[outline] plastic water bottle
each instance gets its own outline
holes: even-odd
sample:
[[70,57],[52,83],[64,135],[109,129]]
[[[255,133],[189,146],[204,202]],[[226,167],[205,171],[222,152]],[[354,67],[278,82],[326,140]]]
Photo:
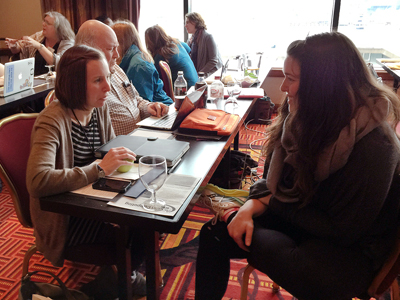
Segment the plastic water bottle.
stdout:
[[215,80],[213,82],[209,87],[209,95],[208,99],[210,100],[210,105],[208,105],[208,108],[213,109],[224,109],[224,86],[222,82],[220,80],[220,76],[215,76]]
[[175,103],[175,107],[178,111],[183,101],[187,94],[187,83],[183,75],[183,71],[178,71],[178,76],[174,83],[174,89]]

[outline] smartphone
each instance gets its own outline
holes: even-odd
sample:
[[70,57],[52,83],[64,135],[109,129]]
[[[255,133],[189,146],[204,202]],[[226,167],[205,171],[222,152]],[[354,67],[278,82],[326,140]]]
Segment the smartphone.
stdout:
[[125,181],[107,178],[100,178],[100,179],[93,183],[92,185],[93,189],[103,190],[108,191],[120,193],[125,193],[130,186],[131,186],[131,182],[129,181]]

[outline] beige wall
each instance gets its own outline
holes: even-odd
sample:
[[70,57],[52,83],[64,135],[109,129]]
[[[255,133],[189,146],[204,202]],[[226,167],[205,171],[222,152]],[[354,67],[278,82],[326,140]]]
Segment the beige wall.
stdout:
[[8,37],[19,38],[25,35],[30,35],[36,32],[41,30],[42,26],[42,16],[41,9],[40,0],[1,0],[0,34],[0,37]]

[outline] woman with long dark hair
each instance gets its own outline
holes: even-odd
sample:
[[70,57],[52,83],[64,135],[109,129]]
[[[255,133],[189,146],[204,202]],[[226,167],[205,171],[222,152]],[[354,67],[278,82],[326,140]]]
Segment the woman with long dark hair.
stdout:
[[394,129],[400,118],[400,106],[398,97],[388,88],[381,85],[373,78],[355,45],[343,34],[333,32],[310,36],[305,39],[293,42],[288,48],[283,70],[285,78],[280,89],[287,93],[287,99],[280,109],[278,118],[268,130],[268,140],[263,149],[266,156],[264,176],[251,187],[249,198],[240,209],[230,209],[219,214],[221,219],[215,226],[206,223],[201,230],[196,275],[196,299],[221,299],[229,281],[229,258],[247,258],[250,264],[265,273],[275,282],[298,299],[349,299],[362,296],[367,290],[375,275],[386,259],[395,239],[400,200],[399,195],[390,194],[389,190],[400,183],[398,178],[400,155],[400,145]]
[[162,27],[158,25],[155,25],[145,30],[145,38],[146,46],[149,52],[153,57],[155,66],[160,74],[160,69],[159,62],[162,60],[167,62],[171,70],[172,78],[172,82],[175,82],[177,77],[178,71],[183,71],[187,84],[188,89],[192,86],[194,86],[198,79],[196,69],[189,55],[191,49],[186,43],[179,41],[179,40],[168,35]]

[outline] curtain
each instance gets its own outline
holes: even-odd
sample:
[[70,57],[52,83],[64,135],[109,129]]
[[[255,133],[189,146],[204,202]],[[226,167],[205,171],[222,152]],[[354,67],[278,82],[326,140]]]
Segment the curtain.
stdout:
[[102,15],[106,15],[113,20],[120,19],[128,19],[134,23],[137,28],[140,9],[140,0],[41,0],[41,5],[42,13],[53,10],[62,14],[70,21],[73,31],[77,32],[81,24],[87,20],[95,18]]

